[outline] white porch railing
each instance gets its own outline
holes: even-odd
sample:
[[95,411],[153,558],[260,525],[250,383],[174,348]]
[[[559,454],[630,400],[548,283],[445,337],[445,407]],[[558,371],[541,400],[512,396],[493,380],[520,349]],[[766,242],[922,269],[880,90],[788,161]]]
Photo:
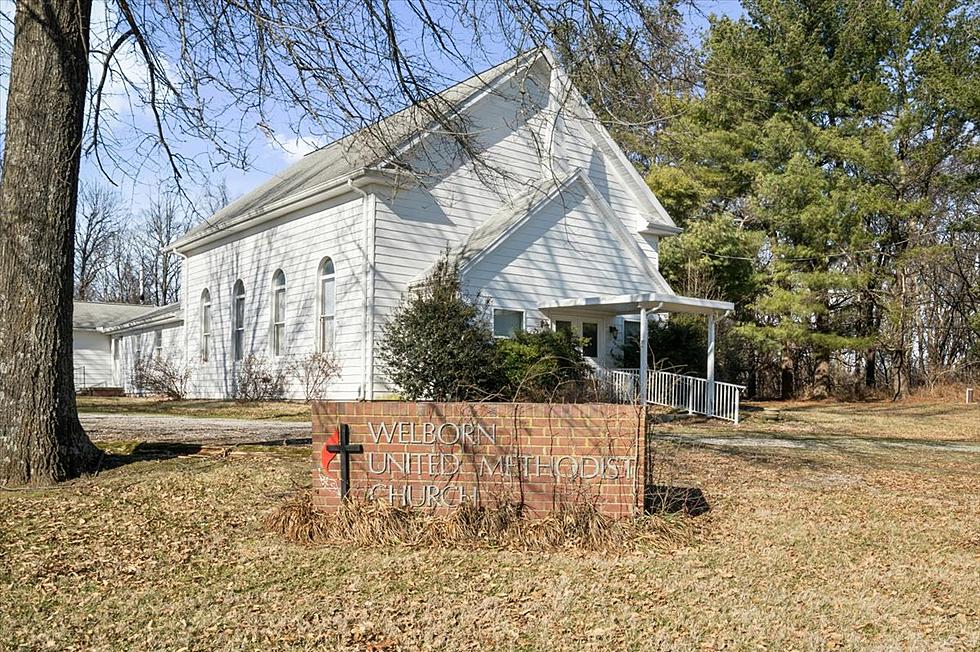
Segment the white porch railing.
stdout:
[[[688,412],[731,421],[738,424],[740,397],[744,386],[715,381],[713,390],[707,379],[661,371],[649,370],[648,375],[646,403],[684,410]],[[617,402],[635,402],[639,399],[640,373],[639,369],[596,369],[596,378],[600,386],[610,399]]]

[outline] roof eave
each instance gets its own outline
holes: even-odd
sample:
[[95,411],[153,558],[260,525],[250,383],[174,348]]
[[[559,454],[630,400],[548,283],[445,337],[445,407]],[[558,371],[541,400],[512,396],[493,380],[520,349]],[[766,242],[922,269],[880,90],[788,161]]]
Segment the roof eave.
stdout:
[[353,182],[358,186],[374,183],[385,185],[393,185],[399,182],[399,175],[405,175],[405,170],[384,170],[372,168],[360,168],[289,196],[260,208],[245,212],[231,222],[182,237],[167,246],[166,250],[184,254],[234,234],[242,232],[306,207],[351,192],[349,184]]
[[182,309],[180,311],[168,313],[147,319],[138,319],[99,328],[97,330],[102,333],[109,334],[120,334],[133,331],[145,330],[173,324],[180,324],[184,321]]
[[733,311],[735,307],[734,303],[665,293],[644,293],[631,295],[592,296],[561,299],[539,305],[541,311],[580,311],[603,312],[611,315],[635,313],[644,308],[653,312],[708,314],[720,315]]
[[677,235],[683,232],[682,228],[676,226],[656,223],[648,223],[637,232],[642,235],[665,236],[670,236]]

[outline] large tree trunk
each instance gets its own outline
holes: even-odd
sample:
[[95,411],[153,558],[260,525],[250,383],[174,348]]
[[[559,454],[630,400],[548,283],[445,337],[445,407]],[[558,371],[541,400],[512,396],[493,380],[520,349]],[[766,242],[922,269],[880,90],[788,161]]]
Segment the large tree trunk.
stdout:
[[46,483],[76,476],[94,467],[100,455],[79,424],[74,395],[72,353],[72,304],[74,227],[87,78],[88,34],[91,0],[18,0],[7,106],[4,159],[0,191],[0,426],[0,483]]

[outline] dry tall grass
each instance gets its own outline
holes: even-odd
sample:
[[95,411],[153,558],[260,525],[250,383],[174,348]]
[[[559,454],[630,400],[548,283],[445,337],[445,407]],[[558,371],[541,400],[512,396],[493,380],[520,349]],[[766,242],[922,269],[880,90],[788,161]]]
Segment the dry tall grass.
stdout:
[[270,513],[267,519],[269,529],[290,541],[303,544],[343,544],[357,547],[396,546],[418,547],[465,546],[530,550],[580,549],[593,551],[610,550],[649,550],[666,551],[690,539],[696,527],[689,518],[678,516],[639,516],[632,518],[613,518],[603,514],[590,502],[582,501],[564,505],[552,513],[541,517],[530,518],[517,502],[501,501],[485,505],[464,502],[450,511],[441,513],[391,505],[380,501],[348,503],[334,514],[314,508],[312,490],[306,489],[292,494]]

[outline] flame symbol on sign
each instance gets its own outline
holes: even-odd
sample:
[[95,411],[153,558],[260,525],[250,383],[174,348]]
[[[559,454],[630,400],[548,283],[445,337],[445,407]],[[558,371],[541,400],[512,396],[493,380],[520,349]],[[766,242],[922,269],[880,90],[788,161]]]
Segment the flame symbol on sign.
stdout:
[[336,457],[337,453],[328,451],[328,447],[332,445],[338,445],[340,440],[340,433],[338,428],[335,428],[331,436],[324,444],[321,453],[321,465],[323,470],[326,471],[333,460]]

